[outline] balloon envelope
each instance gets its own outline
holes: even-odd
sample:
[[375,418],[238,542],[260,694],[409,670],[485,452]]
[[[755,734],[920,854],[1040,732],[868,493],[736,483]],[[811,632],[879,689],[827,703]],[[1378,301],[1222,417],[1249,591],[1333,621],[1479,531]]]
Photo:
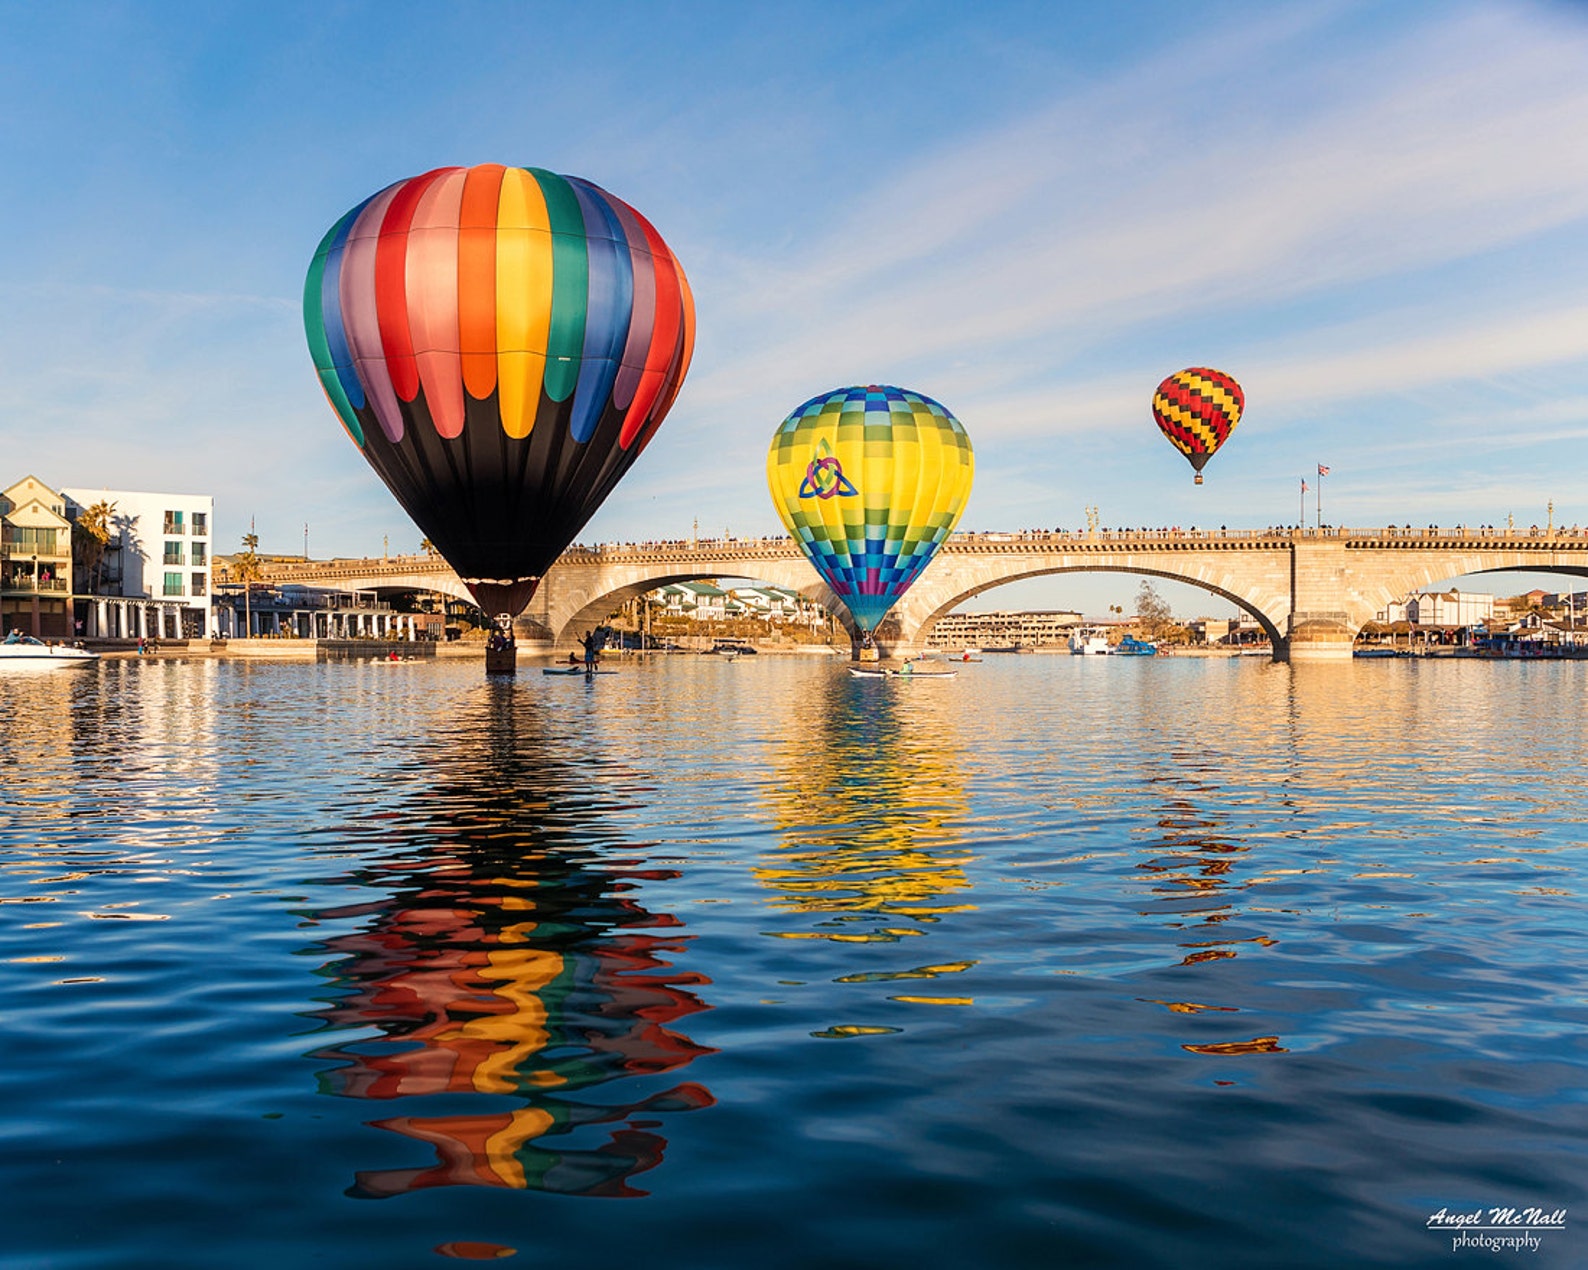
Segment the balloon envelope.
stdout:
[[1196,482],[1200,485],[1202,468],[1229,436],[1239,421],[1244,408],[1244,394],[1239,384],[1225,372],[1207,368],[1188,368],[1167,377],[1158,387],[1152,399],[1153,416],[1160,430],[1189,461],[1197,473]]
[[667,414],[689,365],[694,335],[693,301],[682,269],[652,225],[630,206],[589,182],[536,169],[483,165],[443,168],[395,183],[347,212],[324,237],[309,269],[304,296],[305,331],[321,384],[350,436],[417,525],[489,614],[520,612],[542,576],[638,456]]
[[872,385],[839,389],[813,398],[792,412],[775,432],[768,457],[768,479],[773,502],[783,521],[827,584],[846,604],[862,632],[872,632],[923,569],[959,520],[972,484],[975,458],[965,429],[947,409],[927,396],[893,387]]

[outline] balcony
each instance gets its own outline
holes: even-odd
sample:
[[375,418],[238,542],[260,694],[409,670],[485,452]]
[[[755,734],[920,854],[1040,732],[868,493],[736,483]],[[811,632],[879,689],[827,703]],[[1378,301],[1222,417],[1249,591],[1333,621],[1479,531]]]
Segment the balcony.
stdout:
[[64,593],[68,591],[68,584],[65,579],[52,577],[47,579],[41,578],[36,579],[30,571],[25,573],[0,576],[0,591],[10,594],[23,593],[27,594]]

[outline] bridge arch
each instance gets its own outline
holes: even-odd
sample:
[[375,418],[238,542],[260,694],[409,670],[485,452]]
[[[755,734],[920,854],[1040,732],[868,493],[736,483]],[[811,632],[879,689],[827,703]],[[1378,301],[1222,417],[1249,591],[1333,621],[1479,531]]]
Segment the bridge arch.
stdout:
[[907,634],[902,622],[899,636],[913,645],[924,646],[938,622],[961,605],[978,595],[1005,585],[1038,577],[1077,573],[1109,573],[1156,578],[1192,586],[1217,596],[1237,606],[1256,620],[1275,649],[1283,648],[1287,636],[1274,618],[1260,608],[1256,600],[1216,581],[1165,568],[1108,564],[1071,565],[1036,567],[995,579],[979,582],[945,599],[937,599],[936,607],[920,618],[918,626]]
[[681,568],[660,572],[638,568],[635,575],[614,585],[611,576],[592,575],[588,580],[560,576],[546,592],[546,602],[538,607],[533,603],[525,616],[549,633],[553,650],[577,647],[580,634],[599,625],[625,603],[662,587],[729,577],[785,588],[822,607],[854,637],[856,633],[851,615],[836,594],[802,562],[765,561],[749,572]]

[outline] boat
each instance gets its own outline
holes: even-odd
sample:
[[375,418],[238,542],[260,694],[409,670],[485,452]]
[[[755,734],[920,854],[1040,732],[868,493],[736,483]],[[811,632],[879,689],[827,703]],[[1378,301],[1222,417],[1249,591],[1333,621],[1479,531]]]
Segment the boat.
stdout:
[[952,678],[957,676],[957,670],[922,670],[910,668],[890,668],[874,666],[860,666],[852,665],[847,668],[852,676],[864,678],[902,678],[906,679],[929,678]]
[[1115,655],[1128,656],[1156,656],[1159,649],[1155,643],[1148,641],[1143,641],[1127,635],[1113,651]]
[[717,640],[709,651],[713,654],[725,656],[731,659],[740,655],[756,655],[758,650],[751,645],[733,640]]
[[1070,652],[1074,655],[1110,655],[1114,650],[1108,645],[1106,629],[1100,627],[1090,626],[1077,627],[1071,634],[1068,643]]
[[600,674],[617,674],[617,670],[596,668],[587,668],[581,664],[575,665],[542,668],[543,675],[580,676]]
[[23,669],[54,669],[91,664],[101,659],[98,654],[83,648],[47,643],[33,637],[14,632],[0,642],[0,667]]

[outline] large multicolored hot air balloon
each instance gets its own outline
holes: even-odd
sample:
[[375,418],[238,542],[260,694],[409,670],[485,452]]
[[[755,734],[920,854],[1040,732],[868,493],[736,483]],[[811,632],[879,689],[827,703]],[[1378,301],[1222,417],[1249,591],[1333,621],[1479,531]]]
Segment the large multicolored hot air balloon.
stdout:
[[793,411],[775,432],[768,457],[768,477],[772,500],[785,524],[829,586],[846,604],[862,632],[869,636],[920,573],[959,520],[971,488],[974,466],[972,446],[962,425],[944,406],[923,395],[894,387],[871,385],[839,389],[813,398]]
[[307,275],[304,304],[307,339],[324,391],[352,438],[422,532],[458,573],[487,615],[516,615],[527,603],[540,579],[636,459],[668,412],[689,366],[694,332],[693,303],[683,270],[656,230],[634,208],[587,181],[532,168],[482,166],[441,168],[391,185],[349,211],[325,234]]
[[1206,463],[1227,439],[1241,418],[1244,407],[1244,394],[1239,384],[1223,371],[1199,367],[1185,369],[1169,376],[1158,387],[1152,399],[1153,416],[1160,430],[1188,460],[1196,471],[1195,484],[1203,483],[1201,472]]

